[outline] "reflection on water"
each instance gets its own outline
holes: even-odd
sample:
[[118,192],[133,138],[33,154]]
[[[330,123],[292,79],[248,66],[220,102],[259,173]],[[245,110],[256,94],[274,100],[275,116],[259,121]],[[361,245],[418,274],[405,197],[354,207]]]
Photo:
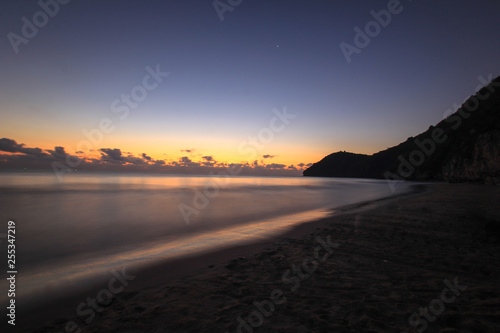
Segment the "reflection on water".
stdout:
[[[125,265],[143,265],[154,261],[206,250],[211,248],[240,244],[280,232],[294,224],[324,216],[326,209],[387,196],[392,194],[384,181],[354,179],[245,177],[217,178],[201,176],[105,174],[68,174],[60,184],[52,173],[26,174],[0,174],[0,217],[2,221],[15,220],[17,228],[17,258],[20,275],[19,281],[25,294],[65,281],[72,281]],[[198,209],[187,224],[179,209],[180,204]],[[207,187],[215,193],[202,208],[195,202]]]

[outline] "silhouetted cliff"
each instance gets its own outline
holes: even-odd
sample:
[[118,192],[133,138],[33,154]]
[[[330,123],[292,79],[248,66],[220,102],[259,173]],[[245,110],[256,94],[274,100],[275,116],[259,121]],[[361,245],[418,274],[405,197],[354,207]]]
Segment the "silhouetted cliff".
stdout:
[[356,154],[343,152],[334,153],[327,156],[304,171],[303,176],[345,177],[362,178],[383,178],[393,180],[441,180],[453,182],[468,181],[475,181],[500,184],[500,77],[496,77],[488,86],[481,89],[468,99],[456,112],[440,122],[435,126],[430,126],[428,130],[395,146],[371,155]]

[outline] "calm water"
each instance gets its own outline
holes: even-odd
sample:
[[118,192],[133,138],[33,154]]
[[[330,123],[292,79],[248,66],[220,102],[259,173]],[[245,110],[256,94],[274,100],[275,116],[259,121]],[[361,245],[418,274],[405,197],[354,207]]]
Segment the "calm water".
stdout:
[[[196,176],[94,173],[65,175],[63,182],[58,182],[53,173],[2,173],[0,177],[0,219],[2,228],[0,236],[4,236],[7,230],[6,222],[13,219],[16,223],[16,245],[19,297],[33,296],[38,293],[56,290],[64,285],[78,284],[82,280],[108,272],[114,268],[144,265],[161,260],[223,246],[229,246],[267,237],[284,231],[295,224],[325,216],[331,208],[392,195],[385,181],[353,179],[244,177],[220,178]],[[0,284],[1,291],[7,289],[3,280]],[[0,238],[3,251],[6,244],[4,238]],[[399,186],[399,192],[406,191],[405,186]]]

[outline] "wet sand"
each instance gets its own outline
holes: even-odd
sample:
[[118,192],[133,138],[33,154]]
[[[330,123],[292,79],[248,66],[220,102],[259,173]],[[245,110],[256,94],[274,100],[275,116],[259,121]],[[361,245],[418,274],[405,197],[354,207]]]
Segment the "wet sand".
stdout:
[[[31,312],[30,317],[18,316],[18,321],[39,327],[35,332],[65,332],[98,332],[423,332],[497,332],[500,325],[500,213],[500,191],[498,187],[469,184],[432,184],[422,193],[347,208],[328,218],[303,224],[278,238],[167,263],[139,272],[126,272],[130,277],[124,290],[114,294],[110,305],[81,307],[79,316],[75,311],[79,305],[110,286],[95,286],[94,291],[72,296]],[[113,289],[118,290],[119,284],[116,279]],[[99,294],[104,299],[106,291]]]

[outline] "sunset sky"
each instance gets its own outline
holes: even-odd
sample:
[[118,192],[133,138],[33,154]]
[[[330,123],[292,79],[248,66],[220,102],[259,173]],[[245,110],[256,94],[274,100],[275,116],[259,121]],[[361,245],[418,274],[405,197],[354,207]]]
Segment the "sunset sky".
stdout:
[[[500,5],[499,1],[400,1],[308,1],[229,1],[214,2],[210,1],[72,1],[54,6],[55,0],[43,0],[52,16],[38,13],[43,9],[37,1],[3,1],[0,7],[0,25],[3,37],[0,41],[0,135],[1,165],[8,166],[16,158],[23,162],[11,165],[36,167],[34,159],[55,160],[65,154],[81,157],[87,164],[133,164],[145,166],[208,167],[239,163],[270,169],[294,171],[339,150],[370,154],[394,145],[440,121],[448,109],[455,109],[482,84],[499,75],[500,39],[498,20]],[[342,42],[355,46],[355,27],[365,30],[366,24],[375,19],[371,11],[387,10],[389,6],[395,12],[388,23],[372,34],[371,40],[347,60],[340,46]],[[35,20],[40,25],[35,32],[22,26]],[[272,120],[286,111],[290,118]],[[154,78],[153,71],[167,73]],[[84,134],[91,131],[93,142]],[[251,143],[251,137],[257,138],[257,145]],[[103,121],[107,134],[100,130]],[[130,95],[129,105],[123,98]]]

